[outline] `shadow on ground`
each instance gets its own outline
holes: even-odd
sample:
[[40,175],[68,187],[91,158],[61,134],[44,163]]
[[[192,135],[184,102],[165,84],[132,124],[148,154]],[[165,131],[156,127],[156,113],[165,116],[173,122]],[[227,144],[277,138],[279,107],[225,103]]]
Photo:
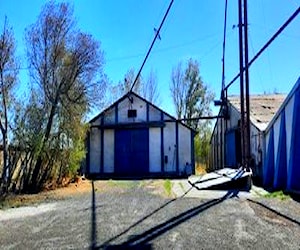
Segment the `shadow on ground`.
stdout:
[[297,224],[299,226],[300,226],[300,222],[280,212],[279,212],[272,208],[258,201],[255,201],[251,199],[246,199],[249,201],[254,204],[258,205],[272,213],[289,221],[290,222]]
[[186,195],[192,188],[187,191],[183,196],[171,200],[162,205],[130,226],[125,230],[117,235],[108,240],[101,245],[97,243],[96,207],[95,192],[94,186],[94,182],[92,182],[92,195],[91,238],[91,249],[152,249],[150,241],[160,236],[184,222],[198,215],[202,212],[208,209],[221,203],[225,200],[230,198],[237,197],[239,190],[231,190],[226,193],[223,197],[217,199],[213,199],[201,204],[182,213],[176,216],[145,231],[140,234],[131,236],[127,241],[125,241],[118,245],[111,245],[111,241],[115,240],[126,233],[131,229],[139,224],[162,209],[163,209],[171,203],[178,199],[179,199]]

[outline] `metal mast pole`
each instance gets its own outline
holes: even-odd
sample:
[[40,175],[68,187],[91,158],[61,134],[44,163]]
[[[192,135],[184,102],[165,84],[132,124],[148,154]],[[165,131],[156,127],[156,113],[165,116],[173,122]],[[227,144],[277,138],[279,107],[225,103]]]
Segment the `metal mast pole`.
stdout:
[[241,118],[240,122],[241,140],[241,155],[242,163],[241,161],[243,168],[245,165],[245,134],[244,136],[245,129],[244,131],[245,125],[245,120],[244,99],[244,76],[243,72],[244,68],[244,64],[243,51],[244,51],[243,46],[243,19],[242,4],[242,0],[238,0],[238,6],[239,26],[238,24],[239,30],[239,56],[240,76],[240,98]]
[[249,87],[249,73],[248,66],[249,68],[248,61],[248,30],[247,9],[247,0],[244,0],[244,51],[244,55],[245,63],[244,61],[245,69],[245,95],[246,107],[245,128],[245,156],[246,164],[245,166],[247,171],[250,171],[251,160],[251,156],[250,131],[250,108]]

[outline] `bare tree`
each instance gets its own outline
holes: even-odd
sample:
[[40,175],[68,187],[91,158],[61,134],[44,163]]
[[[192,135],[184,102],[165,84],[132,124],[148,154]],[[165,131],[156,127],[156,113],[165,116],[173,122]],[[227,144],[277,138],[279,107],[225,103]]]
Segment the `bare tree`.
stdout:
[[[124,80],[119,82],[118,84],[110,84],[108,93],[107,94],[106,99],[107,105],[111,104],[116,101],[116,100],[130,91],[134,81],[136,77],[135,72],[133,68],[130,68],[126,73],[124,77]],[[141,76],[140,75],[133,89],[134,93],[141,94],[143,85],[143,80]]]
[[[124,81],[125,82],[121,83],[122,87],[122,91],[124,94],[131,90],[131,86],[132,87],[136,77],[135,71],[132,67],[130,70],[128,70],[124,77]],[[133,91],[139,94],[141,93],[143,85],[143,80],[141,75],[140,75],[137,80],[133,88]]]
[[71,134],[71,128],[66,124],[76,124],[81,122],[81,119],[88,109],[93,101],[102,99],[104,86],[102,69],[103,59],[103,54],[100,50],[99,43],[92,38],[91,35],[80,32],[75,26],[73,14],[73,10],[68,3],[56,3],[51,1],[46,4],[39,15],[37,22],[30,26],[26,31],[27,53],[31,78],[37,87],[33,90],[38,93],[36,103],[38,110],[42,110],[44,115],[43,123],[39,125],[41,129],[38,143],[35,150],[35,163],[31,169],[27,183],[29,189],[33,191],[41,187],[46,178],[45,171],[41,171],[43,164],[51,162],[49,152],[55,152],[54,148],[61,149],[62,145],[62,138],[68,138]]
[[160,98],[158,90],[157,76],[154,70],[152,69],[149,74],[147,78],[143,83],[142,87],[143,91],[142,93],[143,97],[149,101],[149,102],[157,104],[157,105],[160,104]]
[[17,82],[17,78],[18,70],[15,53],[15,41],[13,33],[12,28],[8,26],[7,22],[7,18],[5,18],[4,26],[1,34],[0,35],[0,103],[0,129],[2,138],[3,150],[3,166],[2,179],[7,183],[10,174],[9,171],[9,163],[8,159],[9,155],[8,144],[9,126],[9,111],[12,106],[13,93],[13,89]]
[[171,79],[170,90],[174,105],[176,110],[177,118],[181,119],[184,115],[185,109],[185,101],[187,90],[187,85],[184,81],[185,75],[184,71],[182,67],[182,63],[180,62],[175,68],[174,66],[172,70]]

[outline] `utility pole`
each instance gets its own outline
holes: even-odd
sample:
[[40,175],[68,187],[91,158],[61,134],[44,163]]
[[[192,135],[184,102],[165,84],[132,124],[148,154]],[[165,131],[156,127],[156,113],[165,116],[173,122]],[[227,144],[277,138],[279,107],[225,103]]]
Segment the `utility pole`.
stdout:
[[244,66],[243,49],[244,51],[243,40],[243,21],[242,0],[238,0],[238,17],[239,21],[238,25],[239,31],[239,58],[240,78],[240,101],[241,117],[240,121],[241,141],[241,158],[242,162],[241,163],[244,168],[245,165],[245,140],[244,131],[245,121],[244,92],[244,73],[243,75]]
[[248,71],[249,66],[248,61],[249,61],[248,54],[248,27],[247,0],[244,0],[244,41],[245,61],[244,63],[245,67],[245,94],[246,98],[245,99],[246,103],[246,107],[245,128],[245,166],[247,171],[250,171],[251,163],[251,142],[250,138],[251,134],[250,127],[251,126],[250,121],[250,101],[249,94],[250,96],[249,89],[249,69]]
[[248,171],[250,171],[251,154],[250,141],[250,111],[249,88],[249,82],[248,59],[248,31],[247,27],[248,23],[247,18],[247,0],[238,0],[239,32],[239,46],[240,84],[240,94],[241,116],[241,122],[240,126],[241,134],[241,150],[242,166]]

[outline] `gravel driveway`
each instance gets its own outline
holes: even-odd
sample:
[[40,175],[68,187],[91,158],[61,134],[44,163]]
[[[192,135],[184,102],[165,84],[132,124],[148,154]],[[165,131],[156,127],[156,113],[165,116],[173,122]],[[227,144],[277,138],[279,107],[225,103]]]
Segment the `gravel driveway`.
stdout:
[[153,187],[136,182],[116,188],[112,188],[105,191],[100,190],[99,182],[94,182],[91,192],[62,200],[41,204],[34,207],[17,208],[0,211],[0,249],[7,249],[146,249],[300,249],[300,207],[298,203],[290,199],[282,201],[277,199],[247,198],[241,198],[238,192],[229,192],[220,198],[205,199],[185,197],[169,198],[154,193]]

